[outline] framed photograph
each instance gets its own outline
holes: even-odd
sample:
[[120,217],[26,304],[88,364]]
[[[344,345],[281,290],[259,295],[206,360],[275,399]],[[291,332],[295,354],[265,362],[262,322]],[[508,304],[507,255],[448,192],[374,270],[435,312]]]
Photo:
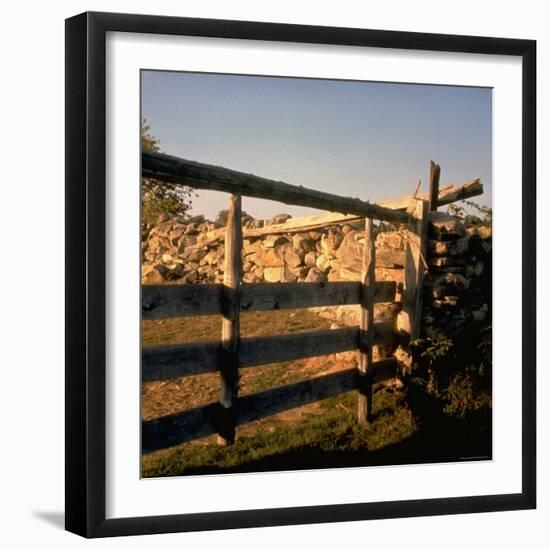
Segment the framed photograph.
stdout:
[[536,43],[528,40],[105,13],[85,13],[66,20],[66,529],[82,536],[97,537],[526,509],[535,508],[535,179],[535,89]]

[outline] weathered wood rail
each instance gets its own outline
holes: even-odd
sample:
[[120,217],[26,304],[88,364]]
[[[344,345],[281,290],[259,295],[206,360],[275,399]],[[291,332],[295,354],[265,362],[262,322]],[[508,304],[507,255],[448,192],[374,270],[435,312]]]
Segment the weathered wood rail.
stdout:
[[[397,335],[394,323],[374,323],[374,303],[395,301],[397,290],[396,282],[378,282],[375,278],[376,249],[374,245],[373,218],[399,224],[408,232],[405,266],[405,287],[399,325],[401,332],[417,338],[420,328],[424,259],[427,241],[427,216],[429,208],[478,194],[482,188],[479,180],[439,189],[439,167],[431,174],[429,195],[388,201],[383,205],[321,192],[223,168],[190,161],[158,153],[142,152],[142,176],[203,189],[212,189],[231,193],[226,228],[209,237],[225,239],[225,261],[224,284],[142,286],[142,319],[155,319],[209,315],[223,315],[221,341],[150,347],[142,349],[142,382],[146,382],[216,372],[220,374],[220,402],[142,422],[142,451],[148,453],[208,435],[218,434],[218,443],[225,445],[234,442],[236,426],[346,392],[358,391],[358,422],[368,422],[372,415],[373,384],[396,375],[396,359],[373,362],[372,346],[396,342]],[[242,243],[241,194],[332,211],[324,216],[314,216],[299,223],[279,224],[288,232],[365,219],[363,270],[362,280],[358,282],[246,284],[242,282]],[[361,312],[360,326],[329,330],[318,330],[272,336],[240,338],[240,313],[350,304],[360,304]],[[359,355],[358,368],[349,369],[243,396],[238,395],[239,369],[343,352],[357,349]],[[259,234],[283,229],[272,226],[253,230]]]
[[[245,284],[240,284],[240,311],[263,311],[337,305],[352,305],[361,303],[361,282],[341,282]],[[222,314],[222,297],[223,285],[219,284],[199,285],[148,285],[142,287],[142,319],[158,319],[176,317]],[[393,302],[396,289],[393,281],[375,282],[374,302]]]
[[370,217],[389,222],[400,223],[407,223],[407,213],[390,209],[356,198],[344,197],[334,194],[318,191],[225,168],[201,163],[159,153],[142,152],[142,176],[165,181],[179,183],[195,188],[227,192],[236,195],[241,195],[277,201],[282,203],[303,206],[347,214],[355,214],[362,217]]

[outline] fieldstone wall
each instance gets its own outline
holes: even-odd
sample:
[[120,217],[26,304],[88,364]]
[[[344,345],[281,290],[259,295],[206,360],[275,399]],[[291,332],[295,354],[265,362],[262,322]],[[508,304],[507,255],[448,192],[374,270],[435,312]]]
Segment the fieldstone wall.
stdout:
[[[362,222],[319,230],[243,239],[243,258],[244,282],[250,283],[267,282],[310,282],[352,280],[359,280],[361,271],[361,258],[363,241]],[[210,241],[208,233],[220,228],[211,222],[185,224],[177,220],[169,220],[152,229],[142,245],[142,284],[179,283],[183,284],[218,283],[223,281],[224,255],[223,240]],[[394,280],[403,281],[404,252],[405,242],[398,233],[380,233],[377,238],[377,279],[382,280]],[[258,227],[282,223],[290,216],[282,214],[268,220],[249,220],[244,227]]]
[[[465,323],[483,321],[490,311],[492,275],[491,255],[492,241],[491,229],[483,226],[466,227],[462,220],[439,211],[430,214],[428,252],[425,260],[429,269],[425,278],[424,302],[422,330],[424,336],[431,337],[440,330],[451,336],[461,329]],[[363,221],[319,230],[243,239],[243,278],[246,283],[282,282],[359,281],[361,273],[363,238]],[[142,284],[192,284],[219,283],[223,282],[224,252],[223,240],[211,238],[212,232],[221,227],[210,222],[200,224],[169,220],[152,229],[143,243]],[[376,280],[392,280],[403,284],[406,243],[405,231],[379,231],[376,238]],[[337,306],[339,307],[316,308],[319,314],[331,319],[335,325],[357,325],[359,321],[359,306]],[[376,305],[375,320],[383,322],[395,319],[399,309],[399,291],[395,304]],[[269,220],[245,220],[245,227],[256,228],[285,222],[290,216],[281,214]]]
[[491,228],[484,226],[466,227],[462,221],[442,213],[432,213],[432,220],[429,226],[428,256],[429,272],[425,282],[423,317],[423,336],[433,337],[443,329],[448,336],[452,336],[459,332],[466,323],[484,321],[491,310],[492,298],[492,233]]

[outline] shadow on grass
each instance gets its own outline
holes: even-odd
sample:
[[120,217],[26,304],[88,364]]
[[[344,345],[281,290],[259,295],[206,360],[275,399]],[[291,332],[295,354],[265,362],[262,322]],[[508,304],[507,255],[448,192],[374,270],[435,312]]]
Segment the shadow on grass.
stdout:
[[446,462],[490,460],[492,456],[491,434],[486,431],[483,435],[479,434],[467,436],[462,432],[463,425],[454,423],[446,423],[436,428],[433,426],[419,431],[397,443],[391,444],[377,450],[359,449],[345,450],[341,449],[325,450],[314,444],[298,446],[292,449],[231,466],[206,465],[202,466],[188,466],[180,475],[188,475],[303,470],[334,468],[399,465]]

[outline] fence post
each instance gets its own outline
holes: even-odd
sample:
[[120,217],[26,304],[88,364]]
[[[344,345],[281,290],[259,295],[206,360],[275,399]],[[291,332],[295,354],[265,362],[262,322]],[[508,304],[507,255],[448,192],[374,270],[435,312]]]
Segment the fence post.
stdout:
[[363,255],[362,259],[361,312],[359,332],[359,378],[358,413],[358,423],[366,424],[372,417],[372,374],[374,331],[374,302],[375,280],[375,241],[372,218],[365,218],[365,225]]
[[409,219],[407,226],[407,235],[404,283],[403,309],[398,318],[398,328],[408,333],[411,341],[420,338],[422,317],[422,296],[427,248],[428,211],[429,205],[427,201],[416,199],[412,199],[408,209]]
[[218,438],[218,445],[228,445],[234,442],[235,436],[235,404],[237,399],[239,374],[240,314],[240,286],[242,275],[242,218],[241,195],[235,194],[230,197],[228,214],[226,223],[224,283],[222,297],[222,335],[220,365],[221,380],[220,403],[222,407]]
[[430,161],[429,189],[429,211],[436,211],[438,207],[439,195],[440,168],[440,166],[433,161]]

